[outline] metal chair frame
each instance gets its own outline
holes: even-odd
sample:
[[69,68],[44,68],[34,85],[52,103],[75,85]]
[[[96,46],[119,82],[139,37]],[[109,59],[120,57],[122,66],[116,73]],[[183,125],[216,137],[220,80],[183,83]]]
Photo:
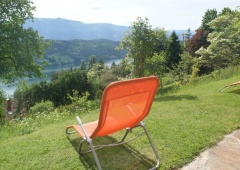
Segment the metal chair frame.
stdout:
[[[78,151],[80,155],[86,154],[92,152],[93,155],[98,168],[100,170],[102,169],[96,151],[97,150],[107,147],[116,146],[129,143],[144,133],[145,133],[148,139],[154,153],[156,157],[157,161],[156,165],[149,170],[153,170],[156,169],[159,167],[160,163],[160,158],[157,151],[147,130],[142,120],[137,126],[136,126],[132,128],[126,128],[126,132],[120,141],[108,144],[102,145],[98,145],[94,146],[93,143],[93,141],[87,133],[83,126],[81,119],[77,116],[76,118],[78,122],[79,125],[83,131],[85,135],[85,139],[81,140],[79,147],[79,151]],[[137,127],[142,127],[144,131],[142,131],[137,135],[127,141],[125,141],[126,138],[129,133],[130,132]],[[82,145],[85,143],[89,144],[90,148],[90,150],[85,151],[81,151],[82,149]],[[72,134],[76,132],[77,131],[69,131],[70,128],[67,127],[66,130],[66,134]]]

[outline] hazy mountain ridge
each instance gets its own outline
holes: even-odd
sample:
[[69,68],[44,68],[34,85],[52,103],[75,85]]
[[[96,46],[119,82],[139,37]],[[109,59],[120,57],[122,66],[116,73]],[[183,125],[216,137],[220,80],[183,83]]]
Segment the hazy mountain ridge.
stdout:
[[39,35],[43,36],[45,39],[60,40],[70,40],[77,39],[86,40],[103,39],[107,39],[115,41],[118,41],[122,39],[124,34],[128,29],[128,27],[124,26],[119,26],[111,24],[104,23],[100,23],[86,24],[82,22],[78,21],[74,21],[60,18],[53,19],[45,18],[34,18],[34,22],[26,22],[24,26],[26,28],[32,27],[33,29],[38,31]]
[[[32,27],[33,29],[38,31],[39,35],[44,37],[45,39],[60,40],[71,40],[75,39],[88,40],[102,39],[106,39],[114,41],[119,41],[124,37],[124,33],[128,31],[130,27],[126,26],[120,26],[108,23],[95,23],[87,24],[80,21],[75,21],[66,19],[58,18],[54,19],[48,18],[34,18],[34,22],[26,22],[24,26],[26,28]],[[181,41],[182,39],[182,35],[183,33],[187,33],[187,30],[175,30],[175,31],[178,36]],[[173,30],[168,30],[167,32],[167,36],[170,36]],[[194,33],[193,31],[192,34]]]

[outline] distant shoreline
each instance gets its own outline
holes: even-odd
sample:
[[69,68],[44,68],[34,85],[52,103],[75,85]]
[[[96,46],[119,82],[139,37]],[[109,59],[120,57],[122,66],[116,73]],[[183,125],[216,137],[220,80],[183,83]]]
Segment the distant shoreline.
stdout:
[[[43,73],[47,75],[47,78],[44,79],[34,78],[26,80],[28,84],[35,83],[37,83],[41,81],[42,80],[46,80],[48,82],[50,81],[52,74],[52,73],[63,70],[68,70],[72,68],[78,68],[81,66],[77,65],[73,66],[69,65],[65,65],[61,66],[52,66],[46,67],[43,71]],[[8,97],[12,96],[17,88],[17,84],[19,83],[7,84],[0,83],[0,87],[4,92],[6,96],[7,97]],[[114,61],[117,65],[118,64],[123,60],[121,59],[113,59],[105,61],[104,60],[104,64],[108,66],[109,67],[111,67],[111,65]]]

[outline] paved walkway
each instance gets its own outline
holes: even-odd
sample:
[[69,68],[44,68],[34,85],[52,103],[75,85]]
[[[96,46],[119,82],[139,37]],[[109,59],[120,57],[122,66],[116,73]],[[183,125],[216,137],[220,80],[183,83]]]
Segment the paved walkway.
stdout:
[[182,168],[179,170],[240,170],[240,130],[237,130],[230,134],[226,135],[222,141],[221,141],[215,146],[201,153],[199,157],[194,160],[193,162]]

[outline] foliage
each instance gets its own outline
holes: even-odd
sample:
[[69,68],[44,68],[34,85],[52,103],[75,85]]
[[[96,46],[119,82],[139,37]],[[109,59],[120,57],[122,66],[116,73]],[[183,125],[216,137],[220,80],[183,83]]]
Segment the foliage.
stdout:
[[187,33],[184,34],[185,40],[188,41],[191,37],[192,36],[191,29],[189,27],[187,30]]
[[117,81],[120,77],[124,77],[123,65],[119,64],[120,65],[113,65],[111,66],[113,67],[109,68],[106,66],[105,66],[103,61],[99,60],[99,62],[95,64],[93,64],[92,68],[88,70],[87,75],[87,81],[92,85],[92,89],[95,93],[95,99],[101,99],[102,93],[105,87],[112,82]]
[[201,27],[196,30],[194,35],[193,35],[189,41],[187,48],[187,50],[193,57],[197,57],[196,56],[195,52],[202,47],[206,47],[210,44],[207,41],[207,37],[209,32],[208,31],[204,31]]
[[145,60],[152,57],[155,51],[156,50],[157,50],[161,51],[163,47],[161,47],[164,40],[162,42],[161,40],[157,41],[157,36],[163,38],[165,36],[161,36],[165,34],[163,34],[158,31],[155,32],[152,28],[152,27],[149,23],[147,18],[143,19],[139,17],[138,17],[135,22],[133,22],[131,26],[129,31],[122,40],[120,46],[120,48],[128,50],[127,55],[128,57],[133,59],[134,73],[133,73],[135,77],[139,77],[144,76],[144,74]]
[[[96,94],[97,94],[102,91],[100,79],[101,73],[102,75],[102,69],[103,71],[102,65],[98,63],[94,64],[93,64],[92,68],[88,70],[87,75],[87,80],[89,84],[92,84],[93,90],[95,93]],[[95,97],[97,96],[95,95],[94,95]],[[97,95],[98,97],[100,96],[98,95]]]
[[198,75],[198,71],[199,71],[198,67],[195,70],[195,66],[198,66],[197,60],[198,62],[198,60],[190,55],[188,52],[184,51],[180,56],[181,56],[181,60],[178,65],[174,65],[172,71],[171,69],[170,73],[173,77],[177,77],[176,81],[180,81],[181,85],[187,84],[192,78],[196,78]]
[[116,50],[115,48],[119,45],[119,41],[114,41],[102,39],[103,40],[67,40],[69,41],[63,40],[55,40],[53,41],[50,49],[46,50],[46,54],[44,56],[44,60],[46,60],[49,64],[50,65],[55,66],[59,66],[69,64],[73,65],[74,64],[78,63],[80,64],[83,60],[87,63],[89,63],[91,57],[94,56],[97,62],[101,57],[104,61],[107,60],[119,58],[124,58],[126,54],[126,51],[122,50]]
[[87,68],[87,64],[86,64],[85,60],[81,60],[80,69],[81,70],[86,70]]
[[155,53],[152,58],[147,58],[145,62],[145,66],[144,75],[148,76],[152,75],[156,75],[157,76],[161,79],[161,77],[164,77],[164,73],[166,72],[165,64],[166,66],[165,60],[166,62],[166,56],[165,52],[160,52],[162,53]]
[[123,74],[123,78],[128,77],[132,77],[133,79],[134,75],[134,67],[133,58],[131,58],[127,56],[121,61],[121,63],[119,64],[121,71],[122,69]]
[[43,37],[39,37],[38,32],[33,30],[32,28],[24,29],[23,26],[26,20],[30,20],[34,18],[32,12],[36,8],[32,6],[32,2],[29,0],[5,0],[0,2],[1,9],[0,10],[0,41],[1,45],[0,52],[0,73],[1,81],[4,81],[6,83],[14,82],[16,79],[26,77],[38,77],[42,76],[42,72],[44,62],[39,62],[49,44],[44,41]]
[[123,77],[123,71],[122,71],[120,66],[118,65],[111,68],[112,69],[107,69],[107,68],[103,70],[100,76],[100,82],[101,86],[103,89],[108,85],[113,82],[119,80],[119,78]]
[[88,68],[88,70],[92,69],[93,65],[96,64],[96,56],[93,55],[89,57]]
[[48,100],[44,102],[43,99],[42,101],[38,103],[38,102],[34,104],[34,106],[30,108],[30,113],[33,114],[40,114],[38,113],[45,114],[49,114],[52,110],[53,112],[54,106],[54,104],[50,101]]
[[155,47],[156,45],[154,52],[159,53],[163,52],[165,51],[167,47],[168,39],[166,35],[166,31],[163,28],[159,29],[161,28],[157,28],[153,30],[155,33],[155,37],[156,35],[155,39],[156,43],[155,41]]
[[53,102],[55,107],[58,107],[62,105],[69,105],[74,101],[68,96],[74,96],[73,92],[78,91],[79,97],[83,97],[84,94],[87,93],[89,94],[88,99],[100,99],[103,91],[106,86],[112,82],[117,80],[122,77],[125,77],[124,70],[122,65],[114,65],[111,69],[105,66],[103,61],[99,61],[98,63],[93,64],[89,70],[73,69],[57,72],[52,75],[52,79],[50,82],[42,81],[39,83],[27,85],[26,82],[22,82],[17,89],[14,94],[15,99],[18,100],[17,107],[18,107],[17,112],[21,114],[28,110],[36,103],[49,100]]
[[[87,92],[84,93],[86,94],[79,95],[79,92],[77,90],[73,90],[72,95],[72,96],[68,94],[68,98],[71,100],[71,104],[65,107],[65,109],[66,109],[71,113],[88,113],[90,111],[91,107],[90,108],[90,103],[89,98],[88,100],[90,94]],[[79,97],[80,96],[82,97]]]
[[[240,67],[238,66],[232,66],[219,70],[217,70],[213,72],[210,74],[203,76],[199,76],[192,78],[190,82],[189,83],[190,86],[201,85],[208,83],[215,82],[213,81],[218,81],[228,79],[234,76],[235,77],[239,76],[240,71]],[[238,81],[238,78],[234,78],[236,79],[231,82]],[[196,69],[198,68],[196,65]]]
[[[71,117],[71,115],[88,113],[92,110],[96,108],[100,104],[96,101],[92,101],[88,100],[89,93],[86,93],[81,96],[83,97],[79,97],[78,92],[79,91],[73,90],[73,94],[72,96],[68,95],[68,98],[73,102],[69,105],[63,106],[61,106],[55,109],[53,103],[50,101],[42,101],[38,103],[34,103],[36,104],[34,106],[30,108],[29,112],[17,117],[14,119],[8,122],[4,125],[0,127],[1,128],[8,127],[8,130],[12,131],[10,135],[15,135],[17,136],[31,133],[36,131],[43,127],[65,119]],[[3,136],[0,136],[0,139],[5,138],[4,134]]]
[[190,38],[192,37],[191,29],[189,27],[187,30],[187,33],[183,34],[184,36],[183,45],[183,49],[186,50],[188,46]]
[[168,41],[166,52],[166,67],[170,69],[172,69],[174,65],[178,65],[181,60],[180,54],[182,53],[182,50],[180,42],[178,37],[175,32],[176,31],[173,31]]
[[209,23],[216,18],[217,18],[218,14],[217,10],[215,9],[208,9],[205,13],[202,19],[202,29],[205,31],[207,31],[210,32],[214,30],[211,28],[210,29]]
[[189,81],[190,83],[196,79],[198,77],[199,73],[199,67],[197,61],[196,64],[195,62],[193,66],[192,64],[192,68],[191,75]]
[[33,84],[25,86],[19,86],[17,90],[15,91],[14,96],[18,102],[19,110],[18,108],[19,113],[23,107],[27,109],[31,107],[37,102],[45,101],[49,100],[53,102],[55,107],[62,105],[70,104],[72,102],[67,98],[67,94],[72,95],[72,90],[76,90],[78,91],[80,95],[85,93],[87,90],[90,94],[90,95],[94,96],[95,93],[92,88],[92,85],[87,82],[87,75],[86,71],[83,71],[79,69],[75,69],[77,70],[73,70],[63,71],[57,74],[52,81],[48,83],[45,81],[43,81],[38,84]]
[[224,15],[233,14],[236,12],[227,7],[225,7],[218,15],[218,17]]
[[184,70],[186,74],[191,74],[192,72],[192,67],[197,61],[197,59],[191,56],[189,52],[185,51],[180,55],[181,57],[180,65],[181,64],[183,68],[183,70]]
[[209,26],[215,31],[209,33],[207,40],[211,43],[210,44],[207,48],[203,48],[203,47],[196,52],[197,54],[201,55],[200,61],[206,63],[205,65],[210,65],[214,70],[227,67],[227,66],[234,65],[238,65],[240,61],[240,39],[238,35],[240,34],[240,12],[236,11],[237,12],[226,13],[225,15],[221,15],[210,23],[209,22]]

